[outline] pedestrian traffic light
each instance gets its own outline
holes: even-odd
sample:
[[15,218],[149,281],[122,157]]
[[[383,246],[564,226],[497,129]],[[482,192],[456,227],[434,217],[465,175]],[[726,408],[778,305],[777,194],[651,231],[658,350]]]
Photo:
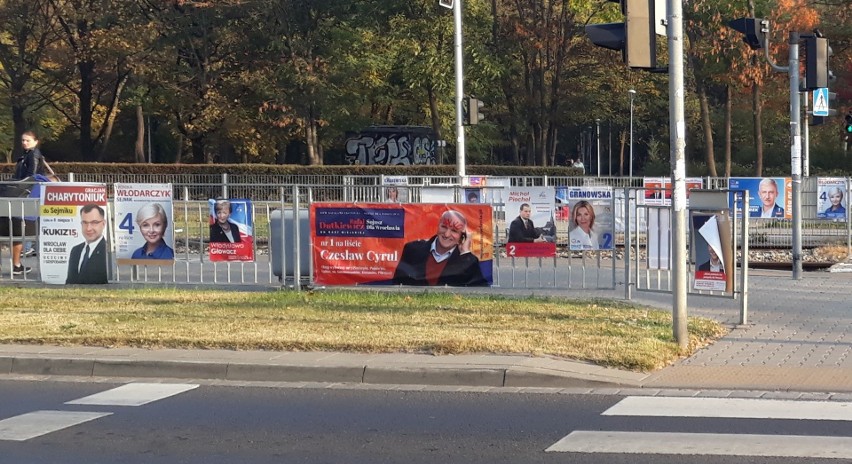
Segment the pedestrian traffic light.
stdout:
[[761,18],[740,18],[728,22],[728,26],[743,34],[743,40],[750,48],[755,50],[763,48],[765,41],[765,37],[769,27],[769,21]]
[[803,38],[806,50],[806,67],[805,89],[810,90],[827,87],[833,79],[833,74],[829,68],[829,59],[833,52],[829,45],[828,39],[823,37],[817,32],[815,35]]
[[656,17],[666,11],[658,11],[656,0],[607,0],[611,2],[619,3],[626,20],[622,23],[593,24],[585,26],[585,31],[588,37],[595,45],[617,51],[621,51],[624,62],[631,68],[644,69],[656,69]]

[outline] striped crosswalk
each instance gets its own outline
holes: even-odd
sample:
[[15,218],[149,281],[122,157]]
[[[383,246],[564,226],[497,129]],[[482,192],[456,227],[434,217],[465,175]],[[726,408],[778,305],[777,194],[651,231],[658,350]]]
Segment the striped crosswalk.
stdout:
[[[759,457],[824,458],[852,460],[852,437],[834,436],[704,433],[629,431],[593,431],[579,430],[570,433],[546,449],[547,452],[604,453],[639,454],[745,456]],[[603,416],[611,416],[752,419],[811,420],[852,421],[852,403],[816,401],[681,397],[626,397],[602,413]]]
[[[112,415],[112,412],[95,412],[52,410],[43,410],[23,414],[0,420],[0,441],[24,441],[97,419]],[[70,405],[127,406],[140,406],[197,388],[196,384],[131,383],[99,393],[64,403]]]

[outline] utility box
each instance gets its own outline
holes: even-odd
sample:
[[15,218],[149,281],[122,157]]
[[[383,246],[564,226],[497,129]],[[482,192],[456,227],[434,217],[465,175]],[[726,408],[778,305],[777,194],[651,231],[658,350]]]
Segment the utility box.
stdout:
[[[301,278],[310,277],[311,243],[309,216],[309,210],[299,210],[297,226],[294,220],[294,212],[290,210],[283,211],[283,231],[282,227],[282,210],[275,210],[270,213],[270,250],[273,275],[278,276],[280,281],[295,277],[295,264],[297,256],[299,261],[299,274]],[[298,227],[299,239],[298,247],[296,243],[296,227]]]

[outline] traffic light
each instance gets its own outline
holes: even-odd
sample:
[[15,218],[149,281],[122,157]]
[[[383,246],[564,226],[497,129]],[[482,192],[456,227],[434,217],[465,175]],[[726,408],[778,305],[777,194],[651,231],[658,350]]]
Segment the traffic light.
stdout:
[[834,77],[829,68],[829,58],[833,53],[827,38],[822,37],[819,34],[814,36],[804,37],[806,52],[806,60],[805,89],[810,90],[827,87]]
[[740,18],[728,22],[728,26],[745,35],[742,40],[753,50],[762,49],[765,42],[765,37],[769,27],[769,21],[761,18]]
[[468,97],[469,117],[469,121],[470,125],[474,125],[478,124],[485,119],[485,115],[482,111],[485,106],[484,102],[473,97]]
[[658,0],[607,0],[621,5],[621,10],[625,17],[625,22],[621,23],[594,24],[585,26],[585,31],[588,37],[595,45],[613,50],[621,51],[624,61],[630,68],[647,69],[656,69],[656,23],[658,15],[665,15],[665,7],[657,8]]
[[845,116],[845,120],[844,133],[847,137],[847,141],[852,141],[852,110],[851,108]]
[[463,125],[469,126],[478,124],[485,119],[485,114],[481,111],[485,106],[484,102],[474,97],[466,97],[463,101],[462,107],[463,109]]

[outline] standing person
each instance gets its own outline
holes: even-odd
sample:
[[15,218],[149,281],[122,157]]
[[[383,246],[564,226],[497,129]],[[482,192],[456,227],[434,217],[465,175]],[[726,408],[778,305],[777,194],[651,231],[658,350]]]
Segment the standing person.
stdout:
[[232,210],[230,201],[226,199],[220,199],[215,202],[214,207],[216,218],[215,222],[210,225],[210,242],[217,243],[240,243],[241,239],[238,225],[229,220]]
[[133,252],[131,259],[162,259],[167,260],[174,259],[174,250],[166,244],[164,238],[168,225],[168,218],[164,209],[159,203],[151,203],[140,208],[136,216],[136,222],[140,229],[143,237],[146,243],[141,247]]
[[[47,165],[41,152],[38,147],[39,141],[37,135],[32,131],[29,130],[22,133],[21,139],[22,151],[21,156],[17,159],[14,173],[12,179],[20,181],[41,174],[48,173],[53,175],[52,169]],[[13,263],[12,275],[22,275],[30,272],[31,268],[22,265],[21,260],[23,253],[24,245],[23,241],[18,240],[12,242],[11,250]],[[21,218],[11,218],[11,226],[16,230],[25,227]],[[19,221],[18,225],[14,224]]]
[[570,246],[570,250],[596,250],[600,248],[599,238],[597,233],[594,230],[595,213],[591,204],[585,200],[581,200],[574,205],[571,214],[571,218],[569,225],[572,229],[569,234]]
[[835,218],[845,218],[846,214],[845,208],[842,204],[844,193],[838,186],[834,186],[828,189],[828,194],[831,205],[826,209],[824,213],[826,217]]
[[785,213],[784,208],[776,204],[776,199],[778,195],[778,189],[776,181],[771,178],[763,178],[759,184],[758,195],[762,205],[755,211],[751,212],[750,217],[769,218],[785,218]]
[[519,209],[519,216],[510,223],[508,242],[512,243],[521,242],[541,242],[545,241],[540,230],[536,228],[530,218],[531,214],[531,206],[527,203],[523,203]]
[[96,204],[87,204],[82,207],[80,211],[81,228],[85,241],[75,246],[71,249],[66,280],[66,284],[104,284],[108,283],[107,270],[106,241],[103,233],[106,225],[104,209]]
[[47,164],[38,146],[39,140],[34,132],[29,130],[22,133],[21,143],[23,151],[21,155],[16,162],[15,172],[13,176],[14,180],[22,180],[29,177],[33,177],[37,174],[54,174],[53,170]]
[[467,219],[459,212],[452,209],[443,213],[439,221],[436,235],[427,240],[418,240],[406,243],[403,248],[401,256],[393,277],[393,284],[401,285],[436,286],[440,285],[457,286],[487,286],[488,282],[483,275],[480,266],[479,259],[470,252],[470,239],[467,230]]

